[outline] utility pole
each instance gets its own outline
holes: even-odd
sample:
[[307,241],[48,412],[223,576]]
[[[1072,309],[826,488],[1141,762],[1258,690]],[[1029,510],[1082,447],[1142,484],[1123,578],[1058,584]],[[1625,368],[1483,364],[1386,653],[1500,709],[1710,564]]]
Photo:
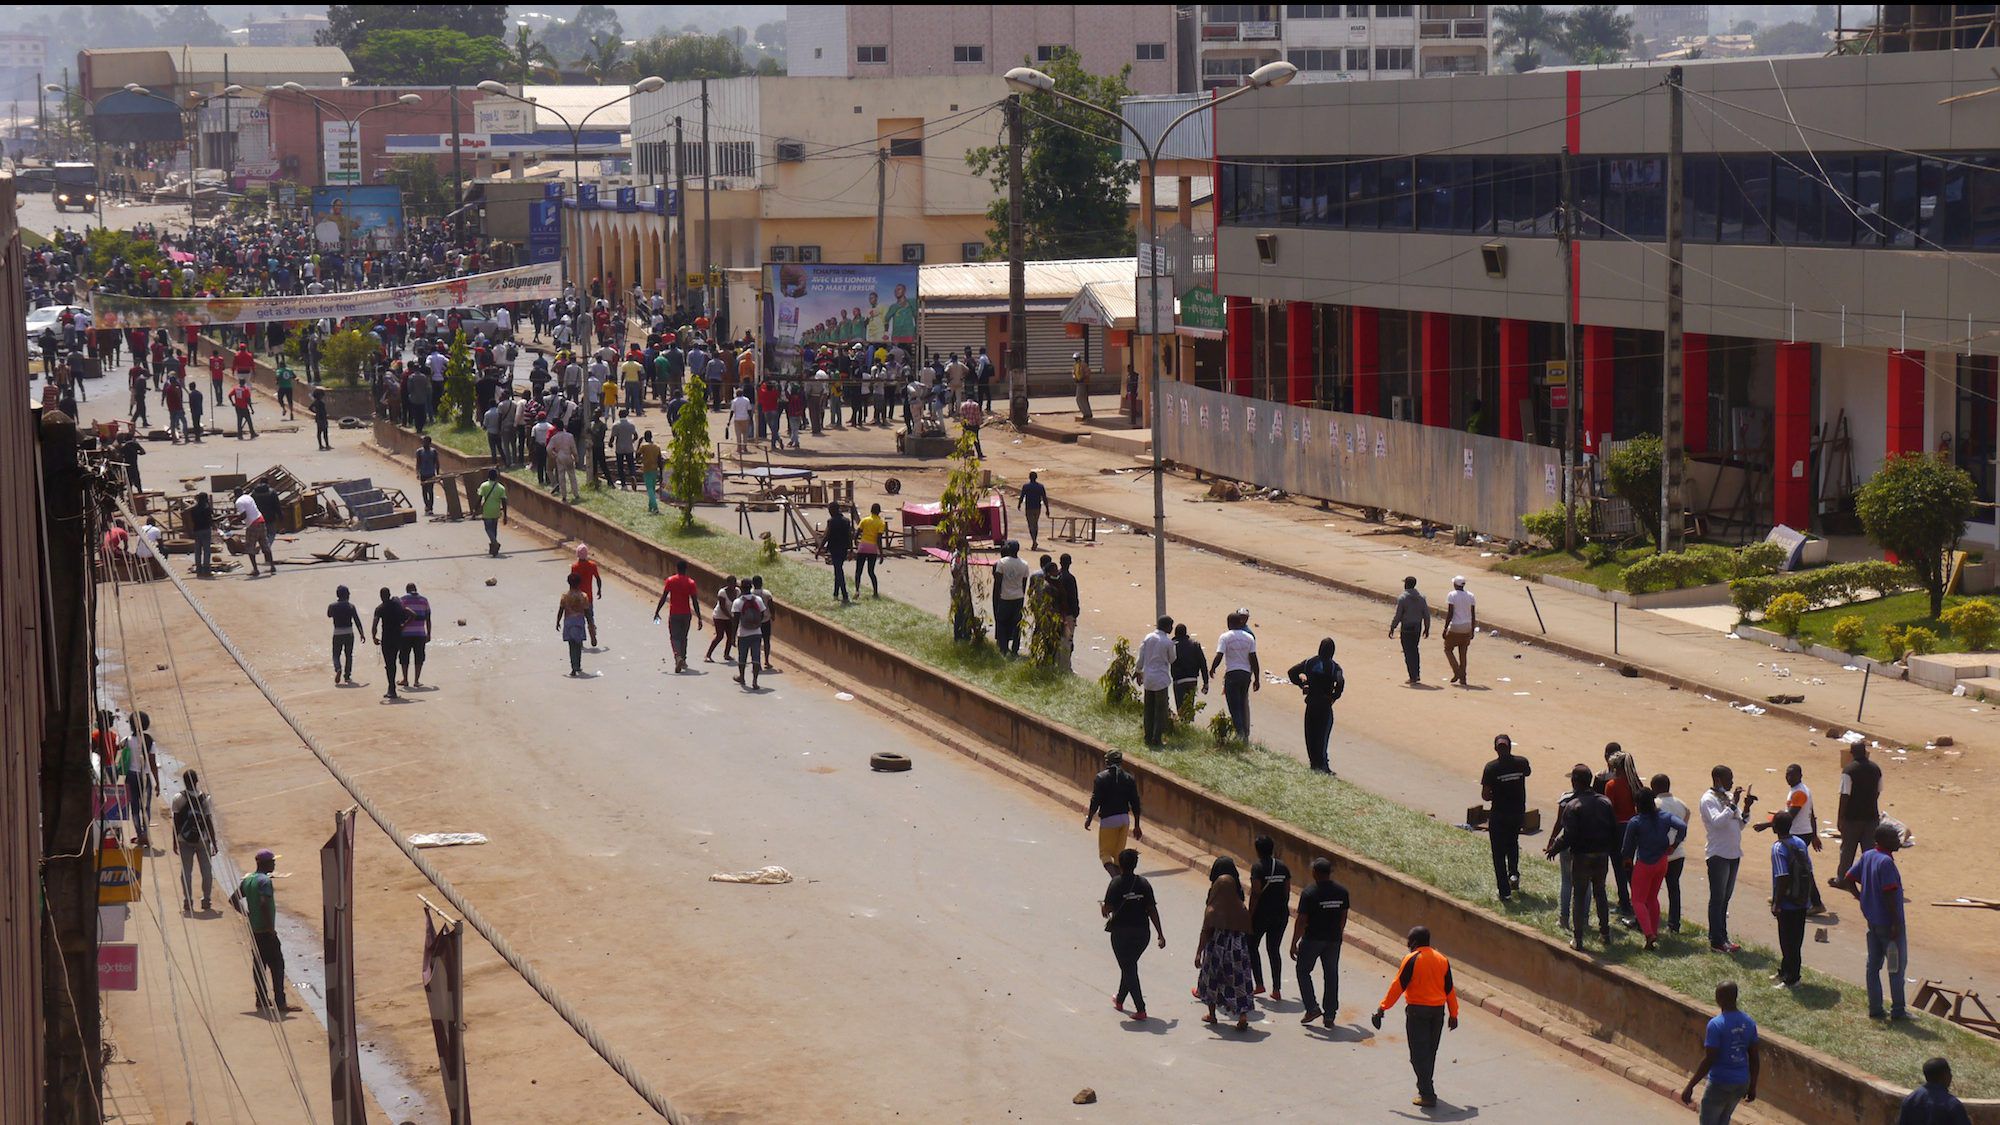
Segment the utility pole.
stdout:
[[[231,131],[231,96],[223,93],[223,133],[224,157],[222,161],[223,179],[226,184],[233,184],[234,150],[234,137]],[[223,81],[225,90],[231,84],[228,54],[223,55]]]
[[449,87],[450,109],[450,125],[452,133],[452,165],[454,188],[454,212],[464,206],[464,200],[461,158],[462,141],[460,127],[459,87],[454,84]]
[[1016,428],[1024,430],[1028,422],[1028,394],[1026,382],[1027,344],[1025,337],[1024,225],[1023,154],[1023,109],[1020,94],[1009,95],[1004,106],[1009,140],[1008,165],[1008,210],[1009,298],[1007,363],[1012,421]]
[[1683,490],[1685,447],[1684,423],[1683,240],[1682,188],[1684,167],[1683,100],[1683,68],[1676,66],[1669,69],[1667,83],[1669,98],[1669,144],[1666,180],[1667,202],[1667,263],[1662,408],[1661,524],[1657,546],[1661,553],[1681,551],[1684,547]]
[[674,165],[676,184],[676,196],[679,202],[679,236],[675,241],[674,251],[676,264],[672,291],[676,309],[684,312],[686,307],[687,248],[685,195],[686,185],[685,152],[683,138],[683,118],[677,114],[674,119]]
[[38,143],[46,150],[48,134],[44,79],[42,72],[37,71],[36,78]]
[[709,108],[708,79],[704,77],[701,81],[701,105],[702,117],[700,138],[702,154],[703,197],[702,286],[702,313],[711,317],[711,328],[714,328],[714,313],[711,307],[709,281],[712,264],[710,206],[712,192],[711,161],[709,141]]
[[884,229],[886,206],[886,170],[887,148],[878,149],[877,157],[878,169],[878,194],[875,239],[875,261],[879,264],[883,262],[884,242]]
[[1564,320],[1563,353],[1565,365],[1565,401],[1564,441],[1565,551],[1575,552],[1577,536],[1577,469],[1581,379],[1575,363],[1575,312],[1576,304],[1575,237],[1576,230],[1572,189],[1571,150],[1564,144],[1560,156],[1561,236],[1564,282]]

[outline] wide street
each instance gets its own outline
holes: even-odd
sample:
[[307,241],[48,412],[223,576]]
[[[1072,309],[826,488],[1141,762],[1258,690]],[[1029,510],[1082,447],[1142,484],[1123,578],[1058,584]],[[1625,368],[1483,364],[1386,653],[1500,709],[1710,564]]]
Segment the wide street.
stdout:
[[[238,574],[193,584],[198,597],[293,708],[404,831],[482,831],[485,846],[430,853],[549,979],[672,1098],[704,1120],[1210,1120],[1413,1114],[1399,1015],[1381,1033],[1366,1028],[1390,968],[1350,950],[1343,971],[1341,1029],[1302,1031],[1289,999],[1266,1006],[1248,1036],[1199,1024],[1200,1007],[1187,998],[1202,880],[1147,847],[1170,942],[1142,962],[1155,1022],[1122,1024],[1109,1009],[1116,975],[1094,905],[1103,884],[1075,810],[1006,781],[872,708],[866,686],[802,662],[783,643],[765,693],[747,695],[713,664],[673,678],[663,664],[666,631],[649,623],[653,592],[613,579],[599,613],[605,649],[586,656],[587,682],[562,675],[552,617],[567,554],[519,527],[504,531],[505,555],[486,558],[478,523],[420,523],[370,535],[398,561],[285,567],[257,581]],[[261,846],[280,852],[280,903],[289,914],[316,920],[311,853],[349,803],[167,584],[124,594],[138,702],[175,756],[205,765],[228,853],[241,865]],[[480,942],[467,940],[473,1098],[486,1118],[609,1120],[643,1108]],[[1470,1007],[1441,1059],[1439,1120],[1546,1121],[1552,1112],[1583,1119],[1683,1120],[1685,1110]],[[364,823],[357,883],[362,1035],[411,1074],[427,1074],[433,1055],[415,972],[422,879]],[[340,582],[366,610],[377,588],[415,582],[432,598],[437,625],[426,682],[399,706],[378,700],[382,671],[364,647],[357,655],[357,688],[334,688],[327,672],[322,608]],[[266,403],[264,438],[195,446],[152,445],[144,468],[153,482],[270,463],[321,480],[366,475],[409,488],[408,474],[359,448],[360,435],[337,431],[332,455],[312,453],[309,433],[283,433]],[[243,1034],[244,1052],[270,1051],[261,1022],[240,1015],[232,984],[210,982],[220,1035]],[[737,886],[707,881],[710,874],[780,864],[797,880],[783,887]],[[871,774],[866,754],[897,749],[916,760],[910,774]],[[316,530],[279,545],[280,559],[326,548],[342,533]],[[147,1095],[158,1111],[179,1118],[179,1085],[149,1082]],[[198,749],[182,746],[181,707],[191,716]],[[142,1017],[114,1004],[113,1023]],[[1371,919],[1396,929],[1422,919]],[[316,950],[295,947],[296,960],[316,962]],[[1101,1104],[1070,1101],[1085,1086]]]

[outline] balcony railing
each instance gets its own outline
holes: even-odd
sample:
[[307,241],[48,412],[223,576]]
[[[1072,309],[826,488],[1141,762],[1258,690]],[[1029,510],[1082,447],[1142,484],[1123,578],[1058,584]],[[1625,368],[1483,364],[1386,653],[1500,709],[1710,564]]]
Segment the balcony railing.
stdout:
[[1469,75],[1484,74],[1486,67],[1485,59],[1481,56],[1460,55],[1424,59],[1421,73],[1426,77]]
[[1420,39],[1484,39],[1487,35],[1487,21],[1483,18],[1419,20],[1418,35]]
[[1281,34],[1280,23],[1276,21],[1242,21],[1244,22],[1204,23],[1201,29],[1201,38],[1206,42],[1264,41],[1280,39]]

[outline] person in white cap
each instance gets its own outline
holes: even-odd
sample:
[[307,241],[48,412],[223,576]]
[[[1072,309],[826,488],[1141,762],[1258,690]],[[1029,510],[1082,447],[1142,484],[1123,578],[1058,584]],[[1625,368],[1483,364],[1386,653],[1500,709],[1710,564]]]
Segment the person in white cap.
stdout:
[[1443,646],[1446,659],[1452,670],[1451,682],[1464,686],[1469,686],[1467,678],[1467,648],[1477,629],[1475,597],[1466,590],[1466,579],[1461,575],[1452,579],[1453,591],[1447,598],[1447,615],[1443,635]]
[[1093,419],[1090,405],[1088,384],[1090,371],[1080,352],[1072,354],[1072,375],[1079,417],[1083,422]]

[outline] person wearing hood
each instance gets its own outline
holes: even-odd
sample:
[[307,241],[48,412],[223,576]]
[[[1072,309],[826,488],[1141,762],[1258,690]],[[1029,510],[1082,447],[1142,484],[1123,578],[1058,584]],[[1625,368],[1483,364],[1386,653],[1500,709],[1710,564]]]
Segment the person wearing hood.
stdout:
[[1303,691],[1305,704],[1304,733],[1307,754],[1312,770],[1331,775],[1328,747],[1334,722],[1333,704],[1344,694],[1345,683],[1342,669],[1335,659],[1336,641],[1328,636],[1320,642],[1317,655],[1293,665],[1287,673],[1288,680]]

